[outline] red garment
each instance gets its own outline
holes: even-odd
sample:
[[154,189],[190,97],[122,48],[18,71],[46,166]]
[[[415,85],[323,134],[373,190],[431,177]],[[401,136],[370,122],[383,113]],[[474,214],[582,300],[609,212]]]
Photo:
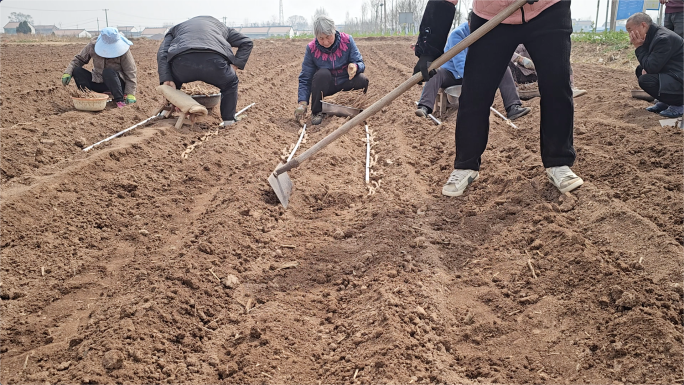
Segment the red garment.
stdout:
[[684,10],[684,0],[670,0],[666,3],[665,12],[667,14],[672,13],[683,12]]

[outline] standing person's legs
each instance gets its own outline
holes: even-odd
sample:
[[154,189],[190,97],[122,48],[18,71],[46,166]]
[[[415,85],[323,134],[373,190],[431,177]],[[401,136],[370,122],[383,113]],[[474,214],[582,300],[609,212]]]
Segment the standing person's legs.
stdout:
[[112,98],[114,102],[124,102],[124,97],[123,90],[125,87],[125,83],[119,76],[117,72],[109,68],[105,68],[102,73],[104,85],[107,87],[108,91],[112,93]]
[[[455,132],[456,154],[454,165],[454,169],[480,170],[480,158],[486,147],[488,139],[490,108],[499,85],[512,55],[520,39],[518,33],[520,25],[506,25],[500,24],[470,46],[465,66]],[[474,14],[471,21],[471,30],[475,30],[487,21]]]
[[418,106],[427,108],[428,113],[432,113],[437,95],[440,88],[447,88],[460,83],[449,70],[440,67],[436,70],[436,74],[427,81],[424,86],[421,95]]
[[508,111],[511,106],[516,105],[522,105],[510,68],[507,68],[501,81],[499,85],[499,89],[502,97],[505,109]]
[[311,113],[315,115],[321,113],[322,109],[322,105],[321,102],[323,97],[330,95],[331,88],[334,86],[334,81],[331,72],[327,69],[319,69],[314,75],[312,80],[311,95]]
[[537,71],[539,90],[541,95],[540,108],[541,115],[540,130],[540,142],[542,162],[545,168],[573,165],[576,155],[573,145],[573,125],[574,113],[573,94],[570,84],[570,60],[571,42],[570,37],[572,30],[569,1],[561,1],[550,7],[524,26],[526,39],[524,43],[534,62]]
[[673,31],[681,37],[684,38],[684,12],[677,12],[673,13],[668,13],[664,14],[664,27]]

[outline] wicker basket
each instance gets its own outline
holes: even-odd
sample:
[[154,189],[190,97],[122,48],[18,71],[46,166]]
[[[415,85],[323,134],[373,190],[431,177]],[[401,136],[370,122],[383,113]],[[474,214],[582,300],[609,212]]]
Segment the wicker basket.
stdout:
[[101,111],[105,109],[109,96],[104,94],[97,93],[93,93],[91,98],[86,98],[72,97],[74,104],[75,108],[79,110],[86,111]]

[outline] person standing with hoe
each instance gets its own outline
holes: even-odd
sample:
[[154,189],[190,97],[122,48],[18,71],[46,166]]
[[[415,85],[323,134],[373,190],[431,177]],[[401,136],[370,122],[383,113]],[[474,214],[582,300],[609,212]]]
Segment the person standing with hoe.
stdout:
[[[570,191],[582,185],[584,181],[570,169],[576,157],[573,145],[573,122],[574,114],[573,95],[570,83],[570,55],[572,26],[569,0],[530,0],[524,6],[470,46],[464,71],[462,92],[459,100],[460,106],[457,117],[455,137],[456,145],[456,156],[453,170],[442,190],[442,194],[448,196],[460,196],[469,185],[479,177],[481,158],[488,141],[490,107],[501,79],[517,46],[522,43],[528,49],[536,68],[541,98],[540,144],[542,161],[550,182],[563,193]],[[474,0],[472,24],[473,32],[506,7],[512,4],[515,0]]]

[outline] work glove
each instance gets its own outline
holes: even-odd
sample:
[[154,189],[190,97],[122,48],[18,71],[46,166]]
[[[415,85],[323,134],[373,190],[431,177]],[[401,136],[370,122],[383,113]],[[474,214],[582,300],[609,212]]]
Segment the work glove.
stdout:
[[299,104],[295,110],[295,119],[299,121],[300,120],[305,116],[307,108],[308,103],[303,101],[299,103]]
[[436,70],[428,71],[429,68],[432,63],[433,58],[429,56],[424,55],[420,56],[419,60],[414,68],[414,74],[421,72],[423,76],[423,81],[427,81],[436,74]]
[[72,77],[72,76],[66,73],[64,73],[61,79],[63,86],[67,86],[69,84]]
[[132,104],[137,102],[136,97],[134,95],[128,94],[125,98],[125,103],[128,104]]
[[535,70],[535,67],[533,62],[529,58],[523,57],[522,56],[521,63],[523,66],[524,67],[531,70]]

